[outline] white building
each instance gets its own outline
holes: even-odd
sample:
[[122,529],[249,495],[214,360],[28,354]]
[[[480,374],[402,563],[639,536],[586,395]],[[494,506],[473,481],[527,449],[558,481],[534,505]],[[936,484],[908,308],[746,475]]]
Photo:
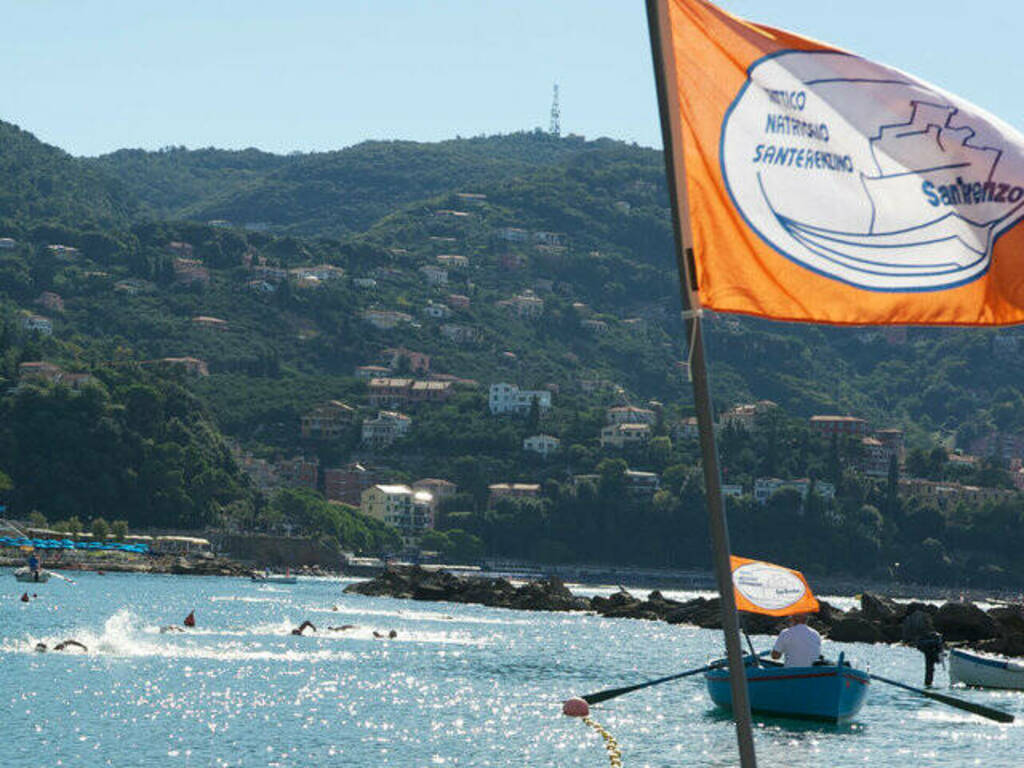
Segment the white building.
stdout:
[[556,453],[560,448],[560,440],[553,436],[542,434],[538,434],[523,439],[523,449],[537,453],[546,458],[551,454]]
[[361,497],[361,510],[364,514],[398,528],[406,546],[416,546],[424,532],[433,527],[433,496],[429,491],[415,490],[406,485],[395,485],[377,484],[363,491]]
[[424,275],[429,285],[445,285],[448,281],[448,273],[446,269],[433,265],[425,265],[418,270]]
[[535,398],[541,411],[542,412],[551,408],[551,392],[546,390],[520,390],[517,386],[506,383],[498,383],[490,385],[489,396],[489,409],[492,414],[504,414],[508,413],[521,414],[528,414]]
[[651,438],[651,427],[647,424],[634,424],[626,423],[609,425],[601,429],[600,443],[602,448],[612,448],[621,449],[634,446],[645,445]]
[[657,414],[654,410],[642,408],[634,406],[616,406],[608,409],[606,413],[608,424],[645,424],[652,425],[656,423],[657,419]]
[[380,329],[391,329],[403,323],[410,323],[414,319],[409,314],[396,311],[387,310],[367,309],[362,314],[363,319]]
[[51,320],[43,316],[34,314],[31,314],[24,317],[22,321],[22,328],[28,331],[37,332],[47,336],[52,335],[53,330]]
[[[762,477],[755,480],[754,491],[754,497],[758,504],[765,504],[772,495],[778,491],[787,488],[791,488],[799,492],[802,499],[806,499],[812,482],[806,478],[786,480],[768,477]],[[816,494],[826,499],[832,499],[835,495],[835,486],[831,483],[816,480],[815,485]]]
[[396,440],[408,434],[411,427],[412,421],[410,417],[400,413],[391,411],[380,411],[375,419],[365,420],[362,425],[362,443],[374,448],[380,448],[389,446]]
[[439,304],[432,302],[428,302],[428,304],[424,307],[423,312],[429,317],[437,319],[446,319],[452,315],[452,311],[446,304]]

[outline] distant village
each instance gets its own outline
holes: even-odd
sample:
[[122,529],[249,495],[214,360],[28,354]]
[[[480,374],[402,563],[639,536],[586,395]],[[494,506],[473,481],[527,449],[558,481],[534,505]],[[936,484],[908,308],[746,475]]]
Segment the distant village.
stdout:
[[[306,455],[274,460],[259,458],[235,445],[235,459],[257,488],[266,493],[282,487],[303,487],[322,491],[329,501],[348,505],[398,528],[408,549],[416,547],[423,533],[433,528],[438,504],[460,490],[450,479],[425,477],[409,484],[394,482],[392,471],[375,465],[377,454],[410,435],[417,410],[446,403],[459,388],[479,388],[479,382],[431,369],[431,355],[402,347],[389,347],[351,372],[368,386],[365,402],[323,401],[301,416],[300,431],[303,441],[332,441],[358,430],[363,458],[338,467],[324,467]],[[450,273],[469,269],[470,257],[446,252],[418,269],[419,279],[437,294],[418,309],[424,317],[437,322],[437,334],[457,346],[478,343],[483,331],[464,317],[472,305],[468,295],[447,291]],[[648,445],[659,427],[675,442],[697,440],[697,423],[693,417],[666,424],[662,404],[653,401],[641,407],[624,402],[607,408],[606,422],[596,437],[604,454],[615,455]],[[893,462],[902,469],[905,459],[903,430],[873,427],[864,419],[850,415],[811,415],[809,426],[822,435],[857,439],[862,447],[855,468],[867,477],[887,478]],[[244,290],[259,294],[273,294],[285,283],[295,290],[316,290],[330,281],[347,280],[358,290],[373,292],[394,268],[381,266],[366,274],[350,276],[339,266],[320,264],[287,269],[268,264],[261,255],[247,254]],[[522,418],[535,411],[540,418],[551,409],[559,388],[525,389],[512,381],[488,382],[487,408],[492,419]],[[1024,490],[1024,436],[993,433],[947,455],[949,463],[974,467],[981,457],[999,456],[1008,460],[1016,490]],[[943,506],[961,501],[977,502],[1012,495],[1014,491],[927,480],[899,475],[899,489],[903,495],[927,497]],[[725,496],[750,496],[761,505],[784,488],[832,499],[836,490],[831,483],[803,478],[757,477],[749,487],[728,483],[722,486]],[[67,371],[45,360],[21,362],[18,369],[20,383],[47,382],[78,390],[92,381],[89,372]],[[168,242],[175,285],[207,285],[211,274],[188,242]],[[52,335],[55,321],[64,311],[64,298],[52,291],[43,291],[36,300],[38,311],[23,311],[21,328],[42,335]],[[566,250],[564,235],[505,226],[493,234],[503,242],[529,245],[551,256]],[[739,404],[719,415],[715,428],[758,431],[762,416],[778,406],[772,401]],[[495,305],[527,321],[544,317],[545,299],[531,288],[523,288]],[[412,313],[373,304],[358,315],[369,326],[385,330],[419,322]],[[540,497],[542,485],[511,478],[489,485],[489,507],[504,498]],[[522,450],[553,462],[562,450],[560,436],[540,431],[523,439]],[[660,488],[661,478],[654,472],[630,468],[625,476],[630,496],[650,499]],[[177,369],[189,376],[208,377],[209,365],[197,356],[182,356],[132,362]],[[133,277],[114,281],[106,272],[92,272],[90,277],[111,280],[111,290],[128,298],[157,291],[155,283]],[[607,333],[608,321],[596,318],[584,303],[572,304],[586,333]],[[196,314],[188,322],[201,332],[220,333],[231,329],[228,319]],[[82,256],[76,247],[52,243],[46,247],[59,261],[74,261]],[[618,388],[605,379],[581,377],[576,385],[584,392]],[[510,249],[500,256],[502,269],[515,270],[522,256]],[[435,217],[469,217],[467,211],[436,210]],[[900,329],[886,329],[888,343],[901,343]],[[0,237],[0,250],[17,247],[14,239]],[[479,204],[478,195],[460,193],[467,205]],[[623,325],[642,327],[643,318],[626,318]],[[572,475],[573,484],[596,478],[592,475]]]

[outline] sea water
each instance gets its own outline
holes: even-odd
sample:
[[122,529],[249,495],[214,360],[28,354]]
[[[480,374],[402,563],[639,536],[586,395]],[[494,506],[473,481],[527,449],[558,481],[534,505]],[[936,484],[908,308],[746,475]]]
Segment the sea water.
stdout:
[[[345,595],[343,579],[300,579],[297,585],[262,585],[238,578],[69,573],[77,583],[18,584],[8,570],[0,570],[0,765],[9,768],[117,766],[464,766],[469,767],[608,766],[602,737],[579,720],[561,716],[561,701],[570,695],[627,685],[703,665],[720,654],[721,633],[664,623]],[[954,689],[954,695],[1010,711],[1022,719],[1012,725],[1001,725],[876,682],[855,722],[834,726],[759,718],[755,736],[761,766],[1019,766],[1024,764],[1024,693]],[[730,718],[711,706],[700,676],[632,693],[594,708],[591,716],[617,739],[626,766],[728,766],[737,764],[734,727]],[[855,664],[885,676],[921,685],[923,656],[912,648],[826,643],[828,655],[844,651]],[[86,644],[89,651],[35,652],[37,641],[51,646],[70,637]],[[178,625],[194,609],[197,626],[183,633],[161,633],[162,625]],[[294,637],[290,630],[309,618],[319,631]],[[27,604],[17,600],[25,589],[39,596]],[[327,626],[356,625],[343,632],[327,632]],[[944,691],[947,677],[940,669],[936,676]],[[394,629],[395,639],[374,637]]]

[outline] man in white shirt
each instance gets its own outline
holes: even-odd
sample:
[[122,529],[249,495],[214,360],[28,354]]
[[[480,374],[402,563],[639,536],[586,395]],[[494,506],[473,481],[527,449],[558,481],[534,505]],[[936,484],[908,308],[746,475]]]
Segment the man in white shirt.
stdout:
[[774,645],[771,655],[772,659],[778,659],[784,655],[786,667],[802,667],[811,666],[820,656],[822,639],[819,633],[807,625],[807,614],[799,614],[790,617],[791,625],[780,633]]

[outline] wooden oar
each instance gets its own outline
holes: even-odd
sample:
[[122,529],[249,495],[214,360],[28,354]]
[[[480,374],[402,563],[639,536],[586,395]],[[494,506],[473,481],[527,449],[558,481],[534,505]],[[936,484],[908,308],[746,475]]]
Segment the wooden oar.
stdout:
[[52,576],[56,576],[56,577],[65,581],[71,584],[76,584],[76,581],[68,577],[62,575],[52,570],[48,569],[48,573]]
[[948,705],[957,708],[1003,723],[1010,723],[1014,722],[1014,716],[1003,711],[950,696],[919,688],[873,674],[868,674],[871,679],[913,692]]
[[683,678],[725,666],[725,661],[721,660],[699,668],[629,686],[609,689],[586,695],[580,697],[589,704],[595,704],[638,690],[674,680]]

